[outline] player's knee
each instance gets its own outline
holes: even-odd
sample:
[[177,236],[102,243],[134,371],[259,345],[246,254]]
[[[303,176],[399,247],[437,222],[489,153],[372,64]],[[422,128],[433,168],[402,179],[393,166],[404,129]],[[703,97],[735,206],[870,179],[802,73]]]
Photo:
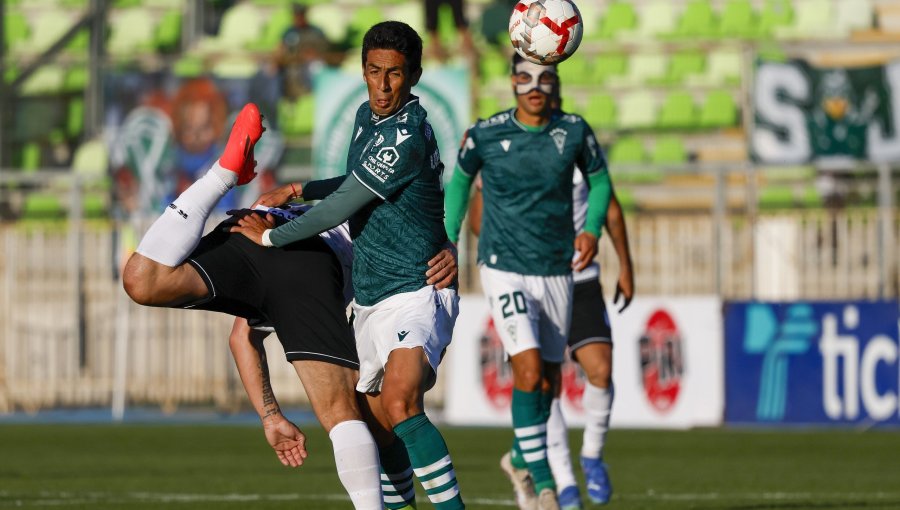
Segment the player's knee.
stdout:
[[420,412],[414,402],[400,395],[386,396],[382,393],[382,404],[386,415],[392,427],[393,427]]
[[605,363],[601,363],[596,366],[592,367],[588,370],[585,370],[585,374],[590,384],[596,387],[603,388],[608,388],[611,383],[611,365]]
[[540,367],[527,367],[516,371],[514,384],[515,388],[521,391],[531,392],[536,391],[542,388],[543,380],[542,373]]

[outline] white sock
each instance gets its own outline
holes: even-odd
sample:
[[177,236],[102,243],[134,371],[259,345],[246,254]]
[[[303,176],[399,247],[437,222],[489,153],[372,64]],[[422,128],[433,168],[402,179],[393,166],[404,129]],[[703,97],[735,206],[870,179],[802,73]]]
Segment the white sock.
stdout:
[[219,201],[237,182],[237,174],[221,167],[217,161],[207,173],[195,182],[169,205],[162,214],[151,226],[142,239],[136,251],[148,258],[167,266],[174,267],[182,263],[195,248],[200,241],[205,223],[211,211]]
[[562,414],[560,400],[556,398],[552,400],[550,416],[547,423],[547,449],[548,460],[558,491],[577,484],[573,471],[568,443],[566,423]]
[[382,510],[382,497],[380,473],[380,466],[377,447],[371,433],[363,422],[358,420],[350,420],[339,423],[330,431],[329,436],[333,445],[338,476],[349,495],[356,510]]
[[582,405],[585,411],[586,420],[581,455],[590,458],[602,458],[605,441],[605,437],[609,427],[610,412],[614,396],[614,387],[611,382],[608,389],[600,388],[587,383],[582,398]]

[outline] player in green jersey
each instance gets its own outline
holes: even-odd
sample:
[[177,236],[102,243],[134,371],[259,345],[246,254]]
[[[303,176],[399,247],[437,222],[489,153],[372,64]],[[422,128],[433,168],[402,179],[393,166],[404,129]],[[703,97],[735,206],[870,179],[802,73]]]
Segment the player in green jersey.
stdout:
[[362,55],[363,73],[370,99],[359,108],[348,154],[347,176],[311,182],[299,187],[287,185],[259,197],[257,205],[277,206],[296,196],[324,200],[300,217],[275,229],[272,220],[256,215],[244,216],[233,230],[264,246],[281,246],[319,233],[349,219],[353,245],[354,329],[360,361],[360,379],[356,390],[366,394],[364,409],[383,427],[373,427],[385,473],[381,476],[386,507],[399,508],[415,503],[411,477],[414,471],[437,510],[464,508],[449,452],[441,434],[424,413],[423,393],[433,386],[442,354],[449,344],[458,311],[458,298],[455,287],[439,290],[426,283],[422,275],[430,271],[427,262],[447,244],[443,221],[442,165],[433,131],[423,109],[411,91],[421,75],[421,38],[405,23],[390,21],[375,25],[364,35]]
[[[559,368],[564,356],[572,310],[572,259],[575,249],[580,253],[575,265],[580,271],[594,258],[610,195],[610,183],[603,155],[589,126],[580,116],[554,111],[550,100],[559,79],[554,66],[539,66],[515,56],[512,67],[512,82],[518,106],[475,124],[467,131],[459,151],[458,164],[447,190],[446,225],[450,240],[457,241],[472,182],[479,171],[483,181],[484,208],[478,256],[484,290],[489,299],[492,316],[511,363],[513,374],[512,421],[515,434],[514,448],[532,476],[539,509],[558,508],[556,488],[547,459],[546,426],[555,387],[559,385]],[[576,166],[590,187],[585,230],[576,237],[573,222],[573,176]]]

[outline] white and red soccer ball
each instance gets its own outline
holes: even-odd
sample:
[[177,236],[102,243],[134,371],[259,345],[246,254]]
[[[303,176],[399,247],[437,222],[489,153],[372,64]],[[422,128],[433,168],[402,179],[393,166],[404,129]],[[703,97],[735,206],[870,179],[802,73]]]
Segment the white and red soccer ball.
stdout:
[[519,0],[511,15],[509,23],[509,35],[514,48],[525,59],[536,64],[549,65],[561,62],[573,54],[581,42],[583,30],[582,18],[575,4],[570,0]]

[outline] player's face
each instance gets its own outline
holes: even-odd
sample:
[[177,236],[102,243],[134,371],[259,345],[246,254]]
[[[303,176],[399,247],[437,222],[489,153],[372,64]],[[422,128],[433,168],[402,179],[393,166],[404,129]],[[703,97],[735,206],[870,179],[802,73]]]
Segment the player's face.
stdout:
[[551,66],[543,66],[527,62],[521,62],[515,65],[512,81],[516,95],[518,107],[531,115],[540,116],[549,113],[551,97],[559,82],[555,68]]
[[400,108],[406,101],[410,94],[411,87],[417,83],[421,73],[421,69],[411,74],[404,55],[396,50],[384,49],[373,49],[368,51],[364,65],[363,71],[368,90],[370,107],[374,113],[383,116],[390,115]]

